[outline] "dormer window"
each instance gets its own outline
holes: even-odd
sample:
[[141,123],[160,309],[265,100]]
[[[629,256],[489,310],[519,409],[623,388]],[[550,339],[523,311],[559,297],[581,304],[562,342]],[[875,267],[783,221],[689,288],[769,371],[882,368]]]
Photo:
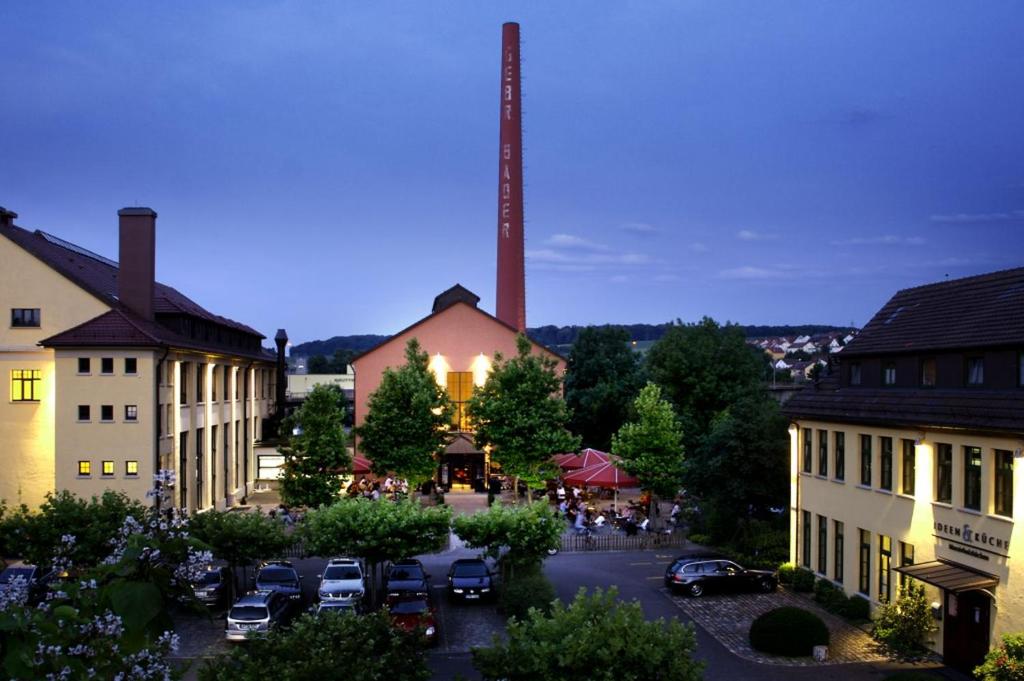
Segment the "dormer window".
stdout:
[[859,362],[854,362],[850,364],[850,385],[861,385],[862,380],[861,371],[861,366]]
[[890,362],[883,365],[883,385],[888,386],[894,386],[896,383],[896,367],[895,363]]
[[984,359],[980,357],[967,358],[967,374],[966,381],[969,386],[982,386],[984,383]]
[[936,384],[936,362],[935,358],[924,358],[921,363],[921,370],[920,383],[922,387],[934,387]]

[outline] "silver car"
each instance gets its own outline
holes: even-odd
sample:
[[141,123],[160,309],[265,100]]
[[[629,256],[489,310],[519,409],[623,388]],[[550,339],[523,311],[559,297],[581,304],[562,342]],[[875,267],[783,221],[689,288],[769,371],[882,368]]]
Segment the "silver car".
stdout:
[[243,596],[229,609],[227,616],[226,637],[227,641],[242,641],[255,636],[266,636],[269,631],[288,622],[291,618],[293,605],[288,597],[278,592],[268,591],[257,591]]
[[320,577],[320,583],[318,587],[318,598],[322,601],[332,601],[355,602],[361,601],[365,593],[365,585],[362,567],[358,560],[350,558],[336,558],[328,561],[325,571]]

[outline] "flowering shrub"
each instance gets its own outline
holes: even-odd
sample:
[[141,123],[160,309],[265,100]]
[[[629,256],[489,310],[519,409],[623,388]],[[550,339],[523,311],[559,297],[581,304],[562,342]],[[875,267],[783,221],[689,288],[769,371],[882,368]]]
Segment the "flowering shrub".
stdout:
[[1001,644],[988,652],[982,665],[974,668],[974,676],[981,681],[1018,681],[1024,678],[1024,633],[1003,635]]

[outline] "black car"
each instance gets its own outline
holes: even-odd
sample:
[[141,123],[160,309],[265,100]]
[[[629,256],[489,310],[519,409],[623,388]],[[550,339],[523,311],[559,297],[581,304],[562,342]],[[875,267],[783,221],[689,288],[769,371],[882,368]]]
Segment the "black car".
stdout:
[[289,561],[271,561],[261,564],[256,575],[256,590],[261,591],[272,591],[281,593],[293,601],[301,601],[302,593],[300,581],[302,578]]
[[27,592],[27,603],[31,606],[36,605],[44,599],[50,584],[58,579],[58,575],[54,570],[41,568],[35,565],[20,563],[16,563],[9,566],[0,573],[0,592],[13,587],[11,585],[20,577],[24,582]]
[[493,597],[496,589],[497,577],[482,559],[460,559],[453,562],[448,573],[448,593],[450,597],[466,600],[479,600]]
[[197,600],[207,605],[216,606],[226,605],[229,601],[229,593],[232,581],[229,569],[225,566],[209,565],[200,578],[192,584],[193,590]]
[[719,558],[699,557],[679,557],[667,568],[664,579],[666,586],[671,590],[683,592],[698,598],[706,593],[724,593],[748,591],[767,593],[774,591],[777,586],[777,578],[772,571],[746,569],[729,560]]
[[385,591],[389,599],[410,597],[415,596],[424,597],[429,594],[429,576],[425,571],[421,562],[415,559],[404,559],[391,564],[385,579]]

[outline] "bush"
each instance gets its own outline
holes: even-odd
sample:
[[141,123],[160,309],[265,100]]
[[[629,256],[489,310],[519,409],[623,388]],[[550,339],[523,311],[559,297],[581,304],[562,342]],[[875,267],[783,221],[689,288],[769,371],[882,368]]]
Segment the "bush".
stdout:
[[697,533],[692,533],[688,535],[688,539],[691,543],[698,544],[704,546],[711,544],[711,538],[709,535]]
[[766,653],[791,657],[808,656],[812,654],[814,646],[829,644],[829,632],[825,624],[818,616],[804,609],[792,607],[781,607],[763,614],[754,621],[750,629],[749,636],[751,646],[755,649]]
[[530,609],[534,608],[546,615],[550,613],[553,602],[556,598],[554,587],[540,570],[519,574],[504,584],[500,596],[500,605],[506,616],[525,620]]
[[876,613],[874,634],[875,638],[900,655],[913,655],[926,641],[927,636],[936,629],[923,586],[910,582],[899,589],[899,594],[895,603],[886,603],[879,607]]
[[849,597],[844,610],[841,614],[848,619],[853,620],[866,620],[870,619],[870,602],[865,598],[858,595],[854,595]]
[[796,569],[793,563],[787,562],[782,564],[778,568],[778,579],[780,584],[788,585],[793,583],[795,569]]
[[805,568],[797,568],[794,573],[793,582],[793,587],[796,592],[811,592],[814,588],[816,579],[814,573]]
[[974,676],[982,681],[1013,681],[1024,678],[1024,634],[1005,634],[1000,645],[990,650],[986,655],[983,664],[975,668]]

